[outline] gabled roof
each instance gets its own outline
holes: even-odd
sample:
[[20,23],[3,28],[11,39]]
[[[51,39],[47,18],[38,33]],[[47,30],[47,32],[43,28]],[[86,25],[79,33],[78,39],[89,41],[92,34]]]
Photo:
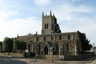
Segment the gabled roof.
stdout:
[[47,41],[47,42],[50,46],[51,47],[52,47],[52,43]]

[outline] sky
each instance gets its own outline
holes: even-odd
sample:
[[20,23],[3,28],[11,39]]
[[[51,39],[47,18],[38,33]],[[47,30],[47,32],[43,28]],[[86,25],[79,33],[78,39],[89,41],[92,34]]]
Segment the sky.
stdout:
[[41,34],[42,24],[42,13],[43,11],[46,16],[46,14],[48,15],[50,14],[50,10],[51,10],[53,15],[53,12],[56,18],[57,18],[57,22],[59,25],[62,33],[71,32],[75,32],[79,30],[81,32],[86,34],[88,41],[89,39],[91,44],[95,43],[96,46],[96,3],[95,5],[96,1],[96,0],[0,0],[0,41],[3,41],[5,37],[10,37],[10,38],[19,36],[23,36],[28,34],[30,33],[35,34],[37,30],[38,34]]

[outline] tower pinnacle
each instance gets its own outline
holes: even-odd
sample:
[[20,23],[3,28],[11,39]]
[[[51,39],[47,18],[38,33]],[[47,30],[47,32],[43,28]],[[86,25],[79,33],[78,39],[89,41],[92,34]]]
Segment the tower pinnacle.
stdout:
[[36,30],[36,36],[38,34]]
[[50,11],[50,16],[52,16],[51,9]]
[[42,12],[42,19],[44,16],[44,12]]
[[53,16],[54,18],[54,14],[53,12]]

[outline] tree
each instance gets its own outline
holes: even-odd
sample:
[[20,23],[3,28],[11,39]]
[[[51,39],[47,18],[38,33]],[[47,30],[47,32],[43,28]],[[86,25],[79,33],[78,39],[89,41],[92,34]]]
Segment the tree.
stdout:
[[34,34],[30,33],[27,35],[30,36]]
[[15,41],[16,49],[21,51],[22,54],[22,51],[26,49],[27,48],[26,44],[27,43],[21,40],[17,40]]
[[60,28],[58,24],[56,24],[55,27],[55,32],[57,33],[61,33],[61,32]]
[[12,38],[13,42],[13,52],[16,52],[16,45],[15,44],[16,38]]
[[91,46],[89,43],[90,41],[86,38],[86,34],[85,33],[81,33],[79,32],[80,39],[82,46],[82,52],[89,50],[90,50]]
[[2,50],[2,42],[0,40],[0,50]]
[[10,53],[13,49],[13,42],[11,38],[5,37],[3,43],[3,49],[9,52],[8,55],[10,54]]
[[26,35],[24,36],[32,36],[34,34],[30,33]]

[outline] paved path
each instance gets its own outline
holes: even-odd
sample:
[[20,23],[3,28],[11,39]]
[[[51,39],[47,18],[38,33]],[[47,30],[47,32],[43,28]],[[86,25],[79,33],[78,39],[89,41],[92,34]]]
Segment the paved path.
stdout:
[[95,60],[96,57],[89,58],[84,60],[78,61],[65,61],[55,60],[52,62],[51,58],[50,60],[44,59],[36,59],[36,62],[34,58],[30,58],[18,57],[12,57],[7,55],[1,54],[0,55],[0,64],[96,64],[96,58]]

